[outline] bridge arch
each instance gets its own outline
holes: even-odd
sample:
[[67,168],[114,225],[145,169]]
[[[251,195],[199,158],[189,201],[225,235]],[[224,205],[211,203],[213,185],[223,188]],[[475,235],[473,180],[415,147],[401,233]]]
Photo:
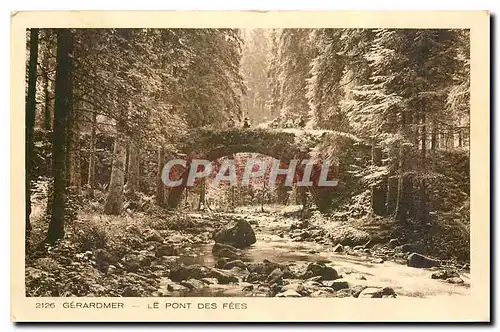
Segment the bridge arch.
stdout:
[[312,141],[310,144],[297,139],[297,135],[293,133],[276,130],[262,129],[244,129],[214,130],[198,129],[188,134],[185,138],[182,150],[186,155],[202,159],[213,160],[229,155],[246,152],[253,153],[258,153],[281,159],[289,160],[309,153],[310,149],[315,145]]
[[[182,138],[181,151],[187,160],[194,159],[205,159],[211,161],[238,153],[257,153],[275,158],[285,162],[294,159],[309,159],[311,151],[328,135],[335,135],[350,140],[357,139],[346,134],[322,130],[313,130],[252,128],[250,129],[234,128],[225,130],[203,129],[195,129]],[[172,188],[169,192],[167,203],[169,208],[176,208],[182,200],[182,195],[187,184],[189,164],[181,176],[182,181],[180,186]]]

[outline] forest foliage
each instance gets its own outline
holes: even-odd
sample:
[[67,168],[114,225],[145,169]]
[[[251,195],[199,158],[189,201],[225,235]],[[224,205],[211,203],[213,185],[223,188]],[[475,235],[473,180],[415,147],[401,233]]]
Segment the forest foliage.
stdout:
[[[468,243],[469,207],[469,125],[470,43],[468,30],[438,29],[319,29],[310,30],[283,29],[271,34],[274,50],[270,69],[271,105],[276,105],[280,115],[277,126],[287,127],[291,123],[298,125],[297,114],[308,113],[306,127],[331,129],[354,134],[372,146],[371,153],[360,154],[360,149],[344,149],[344,158],[340,161],[344,170],[345,195],[337,193],[333,199],[333,205],[345,198],[347,209],[353,210],[357,204],[366,213],[395,218],[409,240],[422,239],[431,243],[433,234],[454,234]],[[333,143],[326,141],[317,149],[331,158],[339,157]],[[288,114],[287,103],[301,105]],[[299,100],[308,100],[306,108]],[[298,75],[300,84],[292,81]],[[369,194],[365,195],[366,188],[370,188]]]
[[[26,150],[26,230],[29,238],[31,201],[37,198],[37,188],[46,187],[48,228],[47,241],[52,242],[64,237],[64,224],[75,217],[83,201],[101,193],[104,213],[119,215],[135,201],[152,200],[157,206],[168,207],[168,192],[160,180],[161,170],[166,160],[181,156],[182,138],[196,128],[224,129],[249,123],[267,128],[300,128],[325,129],[351,134],[360,140],[325,139],[311,154],[319,159],[335,159],[341,170],[341,187],[333,192],[316,188],[308,193],[293,192],[305,207],[308,196],[323,212],[356,211],[397,221],[403,237],[420,238],[422,234],[452,230],[468,243],[469,207],[469,125],[470,43],[468,30],[439,29],[256,29],[243,31],[234,29],[32,29],[27,31]],[[240,189],[240,203],[249,202],[243,197],[255,197],[258,202],[289,202],[290,192],[280,187],[267,188],[257,183],[253,188]],[[222,188],[225,206],[235,206],[233,189]],[[207,183],[201,181],[192,191],[197,191],[204,206]]]

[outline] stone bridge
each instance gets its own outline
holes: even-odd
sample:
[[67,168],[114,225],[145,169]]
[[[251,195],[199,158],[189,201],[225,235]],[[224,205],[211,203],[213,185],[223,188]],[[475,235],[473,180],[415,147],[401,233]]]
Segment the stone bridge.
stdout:
[[[309,159],[311,151],[327,139],[331,147],[333,141],[341,146],[346,142],[361,141],[357,138],[349,134],[339,132],[324,130],[252,128],[246,129],[238,128],[224,130],[206,129],[196,129],[190,132],[184,137],[180,138],[181,144],[181,153],[185,159],[204,159],[213,161],[223,157],[239,153],[258,153],[278,159],[285,163],[292,159]],[[182,176],[182,184],[170,190],[167,203],[170,208],[176,208],[179,204],[186,185],[188,173],[185,167]]]

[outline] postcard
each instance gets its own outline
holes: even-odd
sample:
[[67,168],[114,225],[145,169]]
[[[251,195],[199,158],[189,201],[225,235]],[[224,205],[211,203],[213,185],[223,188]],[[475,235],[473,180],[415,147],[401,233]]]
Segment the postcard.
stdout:
[[489,13],[485,11],[392,11],[284,11],[256,12],[108,11],[34,12],[12,12],[11,65],[11,247],[11,320],[18,322],[481,322],[490,321],[490,120]]

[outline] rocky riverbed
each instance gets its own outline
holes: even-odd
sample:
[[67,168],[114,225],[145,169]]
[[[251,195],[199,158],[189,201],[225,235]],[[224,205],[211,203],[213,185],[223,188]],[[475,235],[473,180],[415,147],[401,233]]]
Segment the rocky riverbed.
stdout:
[[226,219],[251,224],[256,234],[256,242],[245,249],[238,249],[231,245],[208,243],[188,245],[182,248],[177,256],[164,258],[174,263],[168,275],[160,279],[160,287],[153,295],[160,296],[238,296],[289,297],[381,297],[394,298],[404,296],[413,297],[457,296],[469,294],[469,273],[452,266],[435,266],[424,268],[408,266],[408,253],[401,250],[395,241],[369,248],[365,245],[356,244],[352,246],[333,243],[320,228],[311,227],[306,229],[296,226],[299,221],[289,218],[278,218],[269,215],[225,214]]
[[[292,213],[280,211],[266,212],[240,210],[235,213],[192,213],[164,218],[160,216],[153,219],[147,216],[102,220],[100,216],[93,216],[96,225],[104,225],[109,231],[106,235],[94,227],[82,235],[70,230],[67,238],[57,245],[32,254],[26,268],[27,296],[154,296],[175,297],[224,296],[245,297],[249,296],[272,297],[369,297],[375,298],[461,296],[470,294],[470,278],[468,269],[440,262],[413,252],[413,248],[394,239],[375,239],[365,232],[349,225],[315,220],[315,214],[305,222]],[[83,219],[74,228],[80,230],[91,221]]]

